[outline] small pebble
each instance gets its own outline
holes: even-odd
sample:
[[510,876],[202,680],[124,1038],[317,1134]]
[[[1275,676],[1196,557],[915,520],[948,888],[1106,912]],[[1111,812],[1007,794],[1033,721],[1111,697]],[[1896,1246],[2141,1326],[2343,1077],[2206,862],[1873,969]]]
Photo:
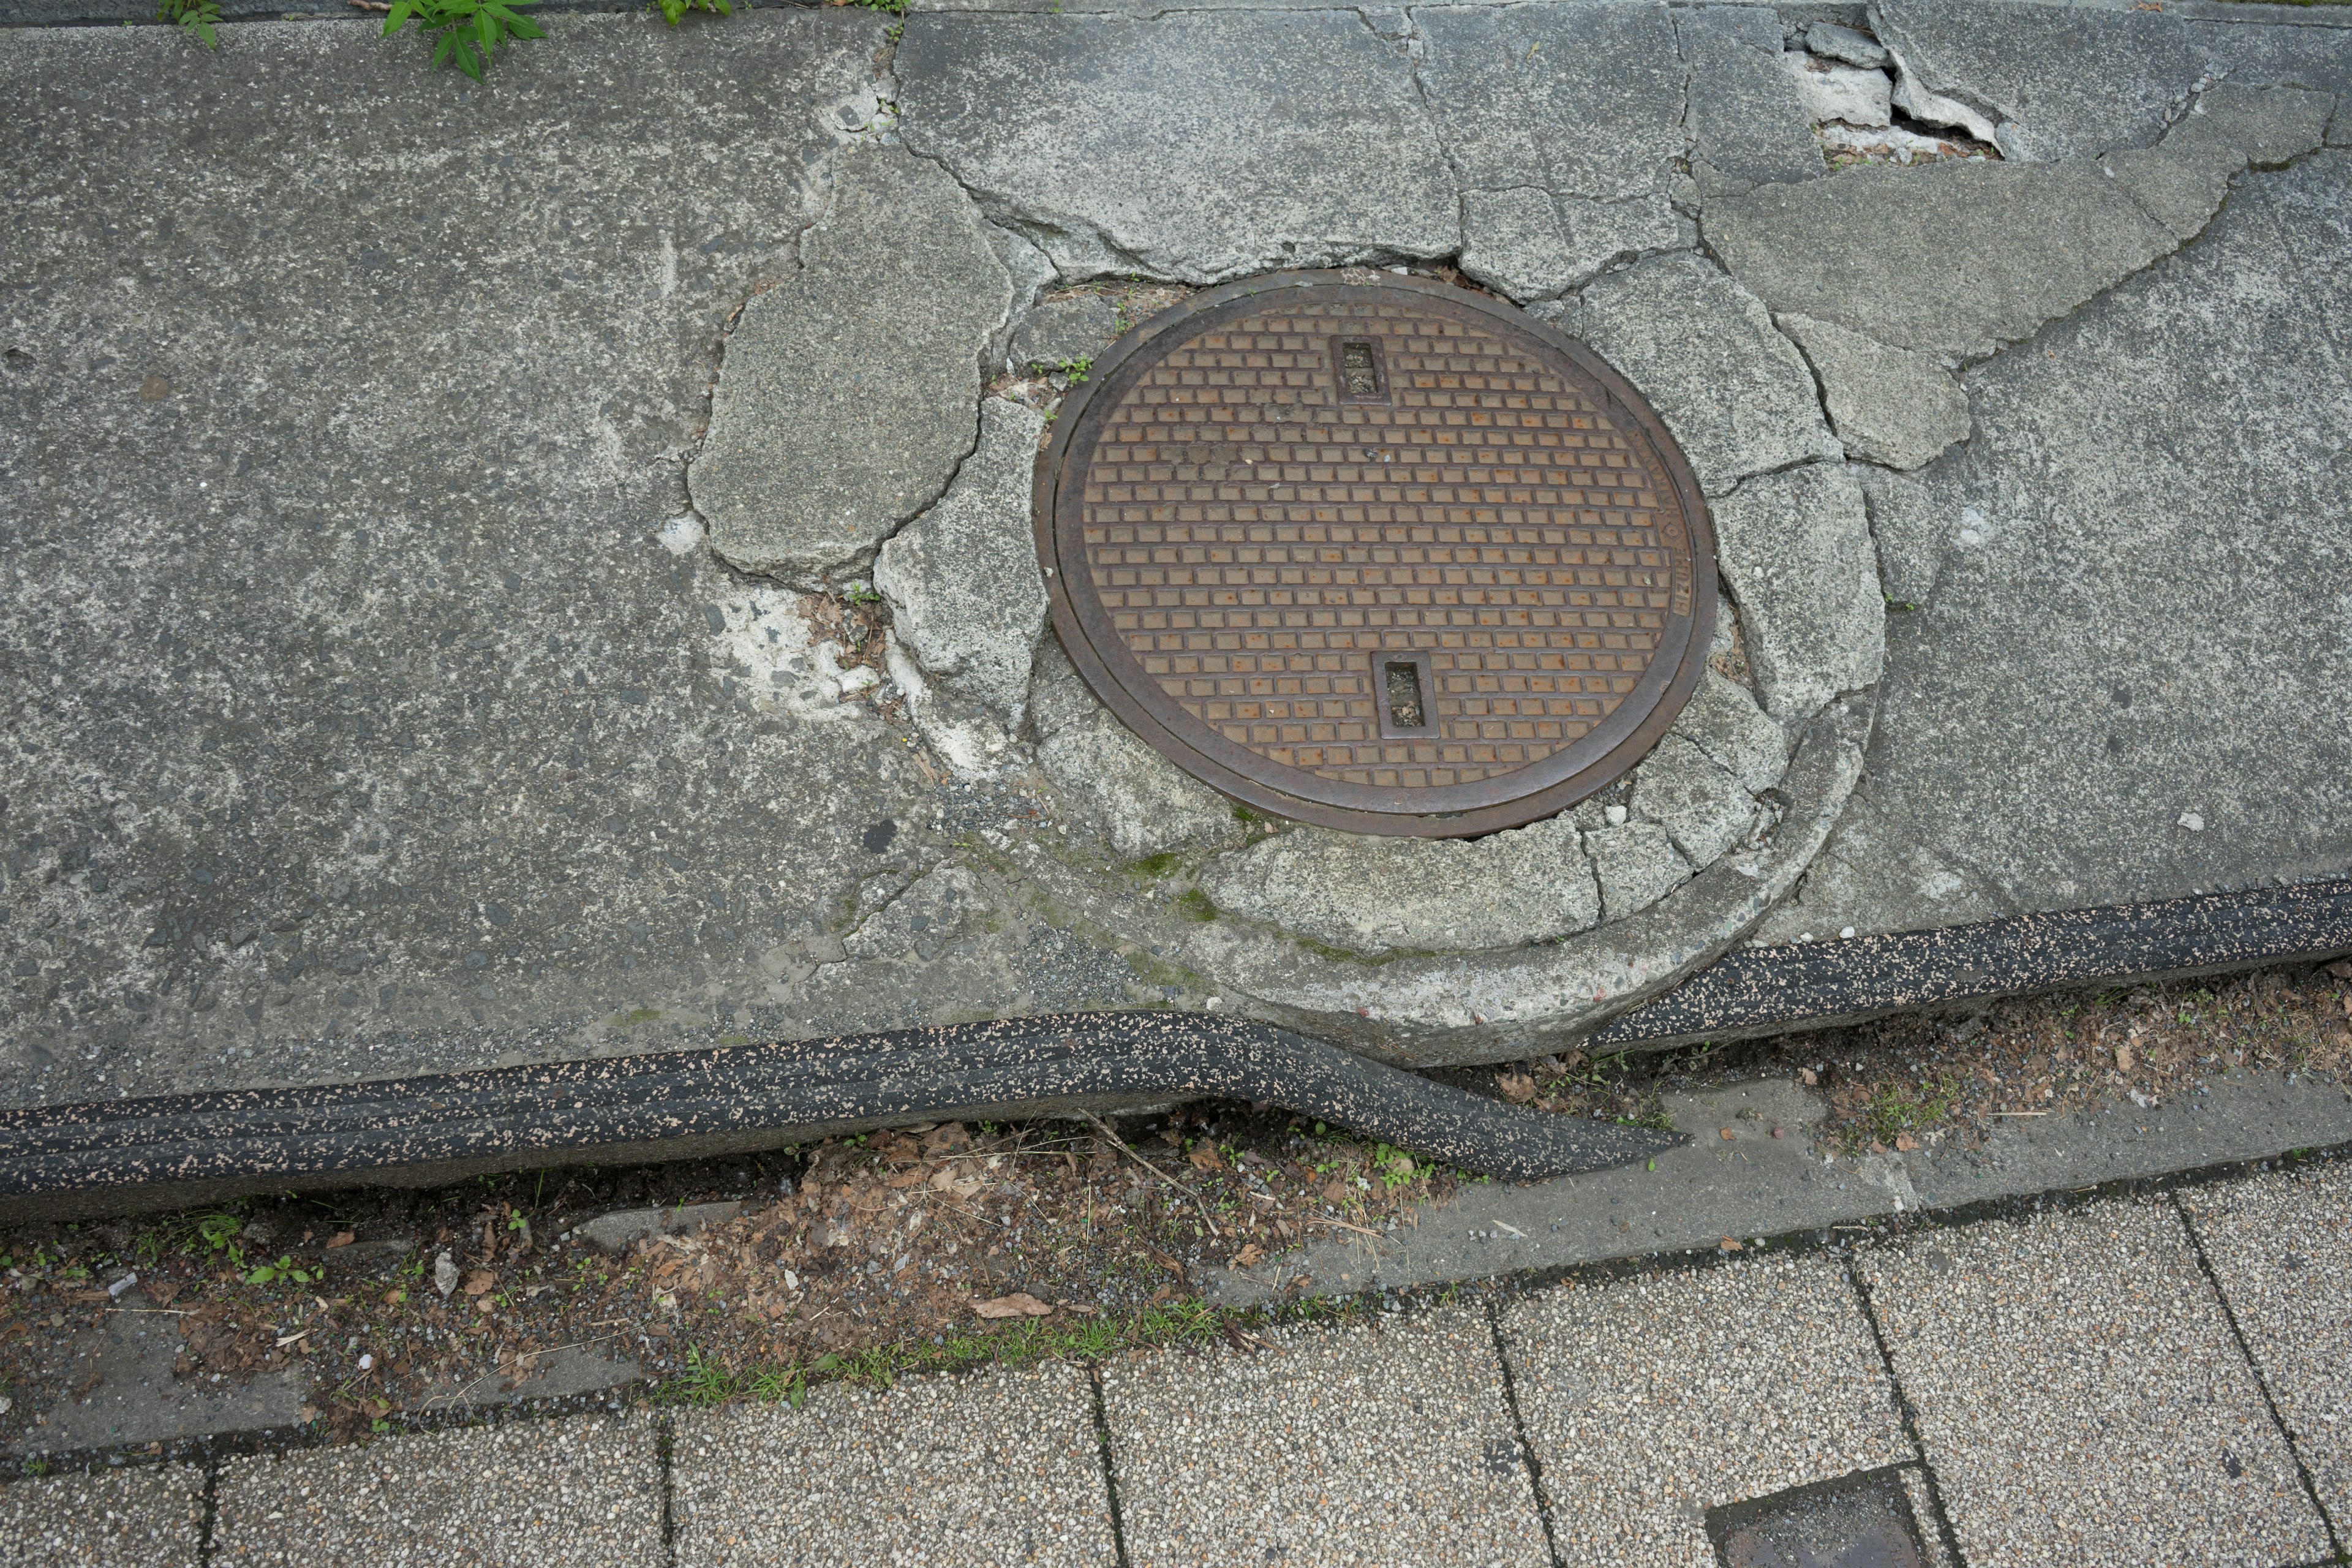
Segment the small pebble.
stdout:
[[1781,1139],[1785,1137],[1785,1130],[1777,1126],[1772,1129],[1771,1135],[1774,1139]]
[[1839,935],[1842,940],[1851,940],[1856,936],[1856,928],[1853,926],[1846,926],[1841,930]]

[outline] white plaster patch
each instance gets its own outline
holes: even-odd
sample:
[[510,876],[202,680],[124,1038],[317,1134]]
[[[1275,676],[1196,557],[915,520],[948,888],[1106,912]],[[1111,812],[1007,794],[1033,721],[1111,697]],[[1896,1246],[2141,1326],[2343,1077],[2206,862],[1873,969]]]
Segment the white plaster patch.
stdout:
[[658,542],[674,556],[684,556],[699,548],[706,535],[706,529],[699,516],[690,510],[664,521],[656,536]]
[[961,717],[951,714],[944,696],[929,685],[917,663],[894,641],[884,651],[891,677],[906,700],[909,715],[928,743],[960,777],[971,778],[987,775],[997,768],[1011,742],[1006,733],[982,713]]
[[804,612],[803,595],[782,587],[758,587],[728,595],[714,605],[724,625],[710,637],[711,663],[761,706],[805,721],[836,721],[871,717],[845,699],[878,679],[869,668],[847,666],[847,650],[835,643],[817,638]]

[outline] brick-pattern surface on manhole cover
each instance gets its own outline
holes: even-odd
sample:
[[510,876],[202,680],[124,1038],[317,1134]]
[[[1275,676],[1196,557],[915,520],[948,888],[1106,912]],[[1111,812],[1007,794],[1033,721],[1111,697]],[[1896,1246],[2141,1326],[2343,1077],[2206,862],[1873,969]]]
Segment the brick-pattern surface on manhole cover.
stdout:
[[1588,352],[1497,300],[1417,279],[1345,283],[1330,274],[1288,274],[1213,290],[1146,324],[1116,345],[1069,400],[1039,470],[1037,529],[1060,637],[1087,679],[1130,727],[1188,771],[1240,799],[1281,815],[1361,831],[1450,837],[1487,831],[1552,814],[1609,783],[1653,747],[1697,680],[1714,620],[1714,542],[1696,480],[1660,421],[1623,380]]

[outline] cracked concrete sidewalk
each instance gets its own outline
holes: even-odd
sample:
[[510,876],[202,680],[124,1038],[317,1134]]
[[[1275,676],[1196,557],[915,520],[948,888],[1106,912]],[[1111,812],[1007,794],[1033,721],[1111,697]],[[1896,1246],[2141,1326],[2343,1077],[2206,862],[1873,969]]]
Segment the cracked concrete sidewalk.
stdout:
[[2352,1493],[2342,1367],[2352,1353],[2352,1170],[2322,1158],[2134,1194],[2046,1192],[1996,1215],[1760,1237],[1409,1301],[1383,1296],[1344,1322],[1235,1330],[1232,1347],[905,1380],[888,1390],[823,1384],[798,1409],[780,1402],[509,1418],[348,1447],[285,1447],[15,1479],[0,1489],[11,1561],[32,1565],[463,1560],[593,1563],[1375,1562],[1614,1565],[1835,1560],[1897,1564],[2303,1564],[2339,1560]]
[[[972,8],[753,10],[713,26],[562,16],[472,89],[361,26],[323,20],[239,24],[212,57],[163,28],[14,30],[0,68],[30,131],[7,150],[6,593],[5,1101],[16,1105],[356,1078],[1095,1006],[1229,1006],[1403,1060],[1497,1059],[1559,1042],[1738,942],[1829,938],[2339,873],[2352,864],[2352,651],[2345,542],[2351,31],[2320,12],[1943,5],[1128,7],[1038,4]],[[1261,852],[1226,810],[1090,712],[1014,582],[934,637],[921,624],[941,552],[1021,531],[1038,410],[984,394],[1053,289],[1129,277],[1202,285],[1277,268],[1453,265],[1608,357],[1666,416],[1715,504],[1758,705],[1788,731],[1778,860],[1694,867],[1636,799],[1574,829],[1649,833],[1648,909],[1542,948],[1366,963],[1177,896]],[[1894,151],[1853,168],[1817,120],[1832,85],[1848,130]],[[1864,595],[1807,604],[1804,559]],[[1178,879],[1121,866],[1170,851]]]

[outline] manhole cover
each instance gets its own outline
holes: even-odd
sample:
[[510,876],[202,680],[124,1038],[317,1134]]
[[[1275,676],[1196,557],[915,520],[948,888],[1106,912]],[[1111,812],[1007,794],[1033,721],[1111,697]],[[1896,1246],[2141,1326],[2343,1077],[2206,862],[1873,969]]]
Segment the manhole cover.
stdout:
[[1589,353],[1497,300],[1402,276],[1358,286],[1324,273],[1280,275],[1202,293],[1119,341],[1068,400],[1038,473],[1037,528],[1060,637],[1090,686],[1134,731],[1189,772],[1234,797],[1278,815],[1363,832],[1444,837],[1488,832],[1553,814],[1608,783],[1652,748],[1696,682],[1712,634],[1714,545],[1697,485],[1660,421],[1625,382]]

